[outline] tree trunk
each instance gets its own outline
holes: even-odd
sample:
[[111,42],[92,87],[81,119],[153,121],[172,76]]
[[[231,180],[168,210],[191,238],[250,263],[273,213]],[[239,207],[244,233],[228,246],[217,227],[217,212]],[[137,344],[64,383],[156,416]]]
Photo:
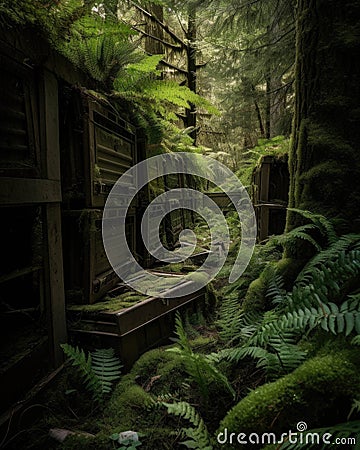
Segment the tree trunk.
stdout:
[[[360,9],[360,0],[298,0],[297,22],[296,77],[296,95],[292,142],[289,161],[290,179],[289,206],[321,213],[329,217],[341,219],[340,232],[360,232],[360,106],[360,36],[359,31]],[[287,229],[290,230],[299,224],[299,216],[289,211],[287,219]]]
[[[196,82],[196,37],[197,39],[196,30],[196,11],[194,7],[189,7],[188,24],[187,35],[186,37],[188,41],[187,50],[187,82],[189,89],[196,93],[197,89]],[[195,105],[191,104],[189,109],[186,110],[186,127],[196,127],[196,110]],[[194,140],[195,145],[196,143],[196,129],[190,135]]]
[[[151,55],[160,54],[164,54],[164,47],[161,42],[150,37],[145,37],[145,51]],[[164,39],[164,34],[163,30],[160,25],[148,19],[146,21],[145,32],[149,35],[162,40]],[[146,6],[147,11],[150,13],[160,21],[163,22],[163,7],[149,2]]]

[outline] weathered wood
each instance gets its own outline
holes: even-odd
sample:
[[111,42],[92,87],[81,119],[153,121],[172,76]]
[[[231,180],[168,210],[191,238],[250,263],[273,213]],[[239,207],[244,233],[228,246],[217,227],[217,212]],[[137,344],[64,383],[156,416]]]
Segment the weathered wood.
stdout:
[[271,159],[267,158],[264,158],[261,167],[260,179],[259,194],[259,201],[262,202],[268,202],[269,198],[269,190],[270,170],[272,158]]
[[183,297],[169,299],[155,298],[149,299],[121,311],[116,314],[119,331],[122,336],[146,324],[151,322],[188,303],[200,299],[204,296],[204,291],[202,290],[195,294],[191,294]]
[[[168,299],[152,298],[139,303],[133,306],[117,312],[100,312],[96,313],[96,320],[91,321],[94,329],[90,330],[76,329],[71,329],[69,332],[84,344],[111,346],[117,350],[126,370],[130,369],[132,365],[138,358],[141,354],[150,349],[166,343],[173,332],[175,312],[179,310],[195,310],[195,307],[198,302],[203,302],[205,297],[205,290],[203,289],[193,294],[176,299]],[[113,327],[113,325],[117,326],[117,332]],[[87,325],[90,325],[89,321],[85,321]],[[83,311],[82,316],[87,315]],[[90,314],[94,317],[94,313]],[[108,326],[104,326],[107,322]]]
[[23,276],[37,271],[41,270],[42,266],[29,266],[31,267],[26,267],[21,269],[17,269],[7,274],[3,275],[0,276],[0,284],[9,281]]
[[268,238],[270,234],[281,234],[285,226],[285,219],[288,196],[289,175],[286,157],[278,158],[269,155],[262,157],[259,164],[255,169],[252,176],[252,186],[251,193],[257,220],[258,234],[258,240],[262,241]]
[[50,335],[52,354],[55,366],[60,365],[63,361],[63,353],[60,347],[60,343],[65,343],[67,339],[65,309],[65,300],[63,271],[62,244],[60,205],[47,204],[45,208],[45,231],[47,251],[45,269],[46,302],[46,306],[50,328]]
[[34,204],[39,203],[52,203],[61,201],[61,186],[59,182],[51,180],[41,179],[29,179],[19,178],[5,177],[0,179],[0,205]]
[[58,111],[59,107],[58,102],[58,85],[57,80],[53,74],[47,71],[44,71],[43,85],[44,93],[45,121],[46,125],[45,129],[46,149],[46,168],[47,178],[50,180],[60,180],[60,160],[59,137],[59,122]]
[[36,378],[38,376],[39,368],[45,371],[48,367],[48,360],[47,356],[48,352],[48,337],[42,337],[33,348],[25,349],[26,350],[22,356],[17,358],[16,361],[2,369],[0,373],[0,384],[1,406],[1,412],[15,402],[37,381]]

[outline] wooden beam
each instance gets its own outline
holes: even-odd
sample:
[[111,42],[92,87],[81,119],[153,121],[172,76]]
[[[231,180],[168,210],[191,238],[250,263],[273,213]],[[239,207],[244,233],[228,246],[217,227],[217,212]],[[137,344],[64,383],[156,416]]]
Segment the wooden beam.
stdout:
[[60,182],[51,180],[41,179],[33,179],[21,178],[5,177],[0,179],[0,205],[9,205],[43,203],[48,203],[61,202],[61,187]]
[[59,121],[58,112],[59,108],[58,103],[58,85],[57,80],[53,74],[45,70],[44,73],[44,99],[46,131],[45,130],[46,142],[46,168],[47,178],[50,180],[55,180],[60,181],[60,160],[59,137]]
[[63,353],[60,344],[65,343],[67,339],[66,325],[64,284],[63,271],[62,245],[61,228],[61,216],[59,204],[47,204],[45,208],[45,230],[47,254],[46,253],[45,275],[46,297],[46,307],[48,318],[49,328],[49,332],[52,354],[55,367],[59,366],[64,361]]

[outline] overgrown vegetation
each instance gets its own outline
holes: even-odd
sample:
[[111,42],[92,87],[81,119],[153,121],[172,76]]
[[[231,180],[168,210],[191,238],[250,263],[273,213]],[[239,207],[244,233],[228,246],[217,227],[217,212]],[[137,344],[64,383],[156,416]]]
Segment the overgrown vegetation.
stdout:
[[[146,131],[148,155],[172,151],[192,151],[211,155],[231,165],[244,185],[250,187],[253,170],[266,155],[290,162],[291,189],[286,232],[257,246],[245,274],[233,285],[225,283],[237,250],[242,227],[232,213],[227,216],[232,242],[229,257],[210,295],[217,296],[216,317],[198,312],[193,319],[176,316],[175,345],[145,352],[128,373],[120,378],[120,363],[111,350],[97,350],[88,355],[84,350],[66,345],[62,347],[74,366],[67,371],[50,400],[39,405],[49,413],[38,428],[39,435],[31,441],[28,431],[5,443],[7,448],[111,449],[118,445],[119,433],[131,430],[141,433],[141,444],[124,441],[123,448],[142,446],[150,450],[188,448],[203,450],[242,447],[229,443],[223,448],[217,441],[218,434],[225,432],[284,434],[286,442],[268,448],[304,448],[287,442],[289,430],[295,430],[299,421],[305,421],[312,432],[330,433],[334,436],[353,437],[360,432],[360,356],[360,240],[358,216],[359,130],[358,88],[359,48],[358,17],[360,2],[347,0],[338,18],[339,0],[309,2],[298,0],[297,29],[296,107],[292,142],[288,139],[293,100],[294,16],[293,1],[208,1],[210,14],[204,12],[202,0],[182,2],[154,1],[152,7],[146,2],[129,2],[146,24],[161,27],[155,39],[167,48],[166,53],[146,54],[141,46],[147,31],[134,29],[144,26],[125,13],[117,20],[118,6],[108,1],[93,10],[94,2],[75,0],[54,2],[18,0],[11,3],[0,1],[1,25],[8,27],[37,27],[53,47],[68,58],[92,80],[99,96],[128,111],[135,124]],[[171,47],[176,56],[187,49],[196,54],[217,60],[203,80],[202,92],[209,92],[224,114],[217,120],[217,109],[193,89],[199,68],[207,63],[185,68],[180,56],[178,68],[163,60]],[[132,305],[144,297],[130,294],[86,307],[88,311],[114,310]],[[200,21],[195,17],[203,17],[203,29],[225,32],[208,34],[208,42],[216,46],[216,51],[202,49],[196,34],[184,28]],[[193,144],[196,126],[180,127],[192,115],[204,116],[202,132],[213,139],[199,138],[200,147]],[[77,431],[60,444],[48,440],[48,428],[65,427]],[[195,230],[201,236],[199,249],[209,247],[208,227],[198,220]],[[187,35],[184,42],[176,35],[167,43],[163,33],[175,25]],[[193,267],[186,262],[165,269],[187,271]],[[154,5],[163,7],[163,20],[154,15]],[[231,55],[232,65],[226,66],[221,55]],[[220,79],[215,90],[213,94],[210,83]],[[152,185],[154,196],[162,188]],[[163,65],[175,71],[166,74]],[[329,75],[337,70],[334,83]],[[93,434],[84,437],[79,430]]]
[[[219,293],[219,305],[215,327],[199,314],[193,320],[177,317],[175,345],[165,349],[156,349],[144,354],[135,364],[130,373],[122,377],[111,396],[103,404],[102,417],[95,426],[81,426],[82,431],[97,433],[94,437],[74,435],[67,438],[60,448],[71,449],[86,442],[87,448],[110,449],[112,444],[111,437],[128,430],[137,431],[141,436],[139,447],[150,449],[194,448],[199,450],[221,448],[216,437],[226,429],[261,433],[271,431],[280,435],[296,427],[297,422],[306,421],[312,431],[327,430],[335,436],[355,437],[359,429],[358,391],[360,387],[358,346],[360,333],[359,273],[360,269],[360,235],[353,234],[337,236],[332,222],[317,214],[296,211],[308,220],[309,224],[282,236],[271,238],[268,243],[257,247],[256,252],[244,276],[235,285],[223,286]],[[295,245],[300,240],[308,243],[315,255],[291,277],[286,278],[287,267],[281,259],[282,248],[287,245]],[[93,390],[94,384],[88,383],[89,360],[81,350],[70,348],[69,354],[75,363],[83,369],[85,384]],[[260,275],[262,289],[254,289]],[[242,448],[228,443],[227,448]],[[94,367],[100,379],[104,375]],[[91,360],[98,362],[95,351]],[[301,234],[307,234],[310,240],[304,238]],[[108,361],[110,369],[113,363]]]
[[62,348],[65,354],[71,361],[73,366],[77,367],[84,381],[84,384],[86,388],[92,395],[95,400],[100,403],[104,402],[105,397],[112,392],[113,382],[119,379],[121,366],[120,361],[114,355],[114,351],[112,348],[108,349],[98,349],[86,356],[85,352],[77,347],[73,347],[68,344],[63,344]]

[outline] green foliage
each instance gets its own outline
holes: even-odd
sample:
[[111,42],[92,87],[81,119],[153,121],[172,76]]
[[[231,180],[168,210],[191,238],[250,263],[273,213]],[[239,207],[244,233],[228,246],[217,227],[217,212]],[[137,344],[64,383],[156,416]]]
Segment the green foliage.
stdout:
[[121,365],[118,359],[114,355],[114,349],[98,349],[86,356],[84,350],[72,346],[68,344],[62,344],[61,346],[66,356],[72,361],[72,365],[76,367],[83,378],[86,389],[92,393],[94,399],[100,403],[104,400],[105,396],[111,393],[114,381],[120,378],[120,373]]
[[10,2],[6,0],[0,0],[0,24],[10,27],[19,26],[32,26],[37,28],[40,33],[55,47],[61,41],[68,36],[69,31],[74,23],[88,13],[90,5],[89,1],[73,0],[61,0],[54,2],[49,2],[46,0],[14,0]]
[[191,139],[185,135],[194,130],[190,129],[183,131],[173,124],[178,122],[178,116],[183,110],[183,108],[189,108],[191,104],[206,111],[211,114],[218,114],[218,110],[208,101],[204,98],[196,94],[186,86],[180,86],[177,82],[168,80],[162,80],[157,78],[156,63],[159,57],[151,56],[146,58],[139,64],[130,65],[115,81],[114,86],[115,91],[114,97],[130,103],[134,110],[134,118],[140,124],[149,132],[150,144],[160,143],[162,137],[166,136],[164,143],[165,151],[168,150],[174,151],[174,139],[182,138],[179,143],[180,147],[175,150],[182,151],[194,150]]
[[121,365],[118,358],[114,356],[114,351],[111,347],[110,349],[98,349],[91,353],[91,366],[92,370],[99,380],[101,385],[101,389],[102,395],[110,394],[112,391],[114,381],[120,379],[120,373]]
[[115,79],[122,73],[127,65],[138,61],[143,58],[143,54],[136,51],[138,46],[137,42],[131,42],[129,39],[133,33],[130,27],[122,23],[114,23],[103,20],[96,16],[88,16],[78,21],[72,28],[69,39],[63,43],[60,49],[65,55],[69,59],[73,62],[76,67],[80,68],[84,71],[92,78],[103,83],[107,90],[111,90]]
[[263,156],[273,156],[281,160],[285,158],[289,151],[289,140],[283,136],[277,136],[270,139],[259,139],[257,146],[254,147],[241,153],[241,159],[239,162],[239,168],[236,173],[240,180],[244,186],[250,186],[253,171],[258,164],[260,164]]
[[187,448],[202,450],[212,450],[213,448],[211,444],[211,437],[203,420],[193,406],[186,402],[168,403],[163,402],[162,404],[166,407],[168,413],[189,421],[194,426],[186,428],[184,426],[181,431],[189,439],[180,443]]
[[209,389],[211,382],[223,387],[235,397],[235,392],[227,379],[215,366],[212,360],[199,353],[194,353],[185,332],[180,316],[178,314],[175,321],[177,338],[176,340],[177,346],[169,349],[167,351],[175,353],[181,356],[186,371],[199,387],[202,398],[206,403],[209,399]]
[[[220,331],[220,336],[224,344],[228,346],[236,344],[239,340],[247,326],[251,325],[255,315],[254,310],[262,309],[268,287],[268,284],[272,282],[274,272],[271,266],[281,258],[281,249],[272,241],[264,245],[256,245],[253,255],[245,272],[239,280],[223,290],[223,298],[220,305],[218,319],[216,323]],[[244,315],[244,310],[248,312],[248,323],[244,323],[240,320]],[[266,274],[264,270],[268,266],[267,272],[271,272],[271,276]]]
[[[260,283],[260,288],[256,290],[250,285],[249,291],[259,296],[263,296],[263,290],[267,288],[267,296],[274,306],[270,311],[259,309],[252,302],[252,308],[236,309],[236,299],[227,300],[226,307],[221,309],[228,331],[227,338],[234,347],[224,350],[217,355],[218,359],[226,358],[234,362],[249,357],[257,360],[257,367],[264,368],[271,379],[291,371],[302,363],[307,356],[306,352],[301,346],[300,341],[317,327],[336,335],[342,334],[348,336],[355,331],[360,335],[360,297],[358,293],[350,294],[358,285],[360,270],[360,235],[347,235],[337,238],[332,224],[322,216],[306,212],[300,212],[315,223],[305,226],[312,232],[315,226],[328,243],[328,247],[321,251],[310,260],[300,272],[291,290],[286,292],[283,279],[272,267],[268,266],[266,284],[263,279],[265,272],[254,283]],[[292,232],[288,242],[297,237]],[[300,233],[305,233],[303,225]]]
[[[316,252],[320,252],[323,247],[333,246],[338,241],[338,237],[336,233],[334,225],[331,220],[320,214],[315,213],[294,208],[288,208],[288,211],[299,215],[311,222],[297,227],[282,235],[273,237],[274,242],[280,245],[285,249],[292,251],[301,243],[307,242],[314,248]],[[320,243],[319,241],[325,241]]]
[[93,304],[71,305],[68,306],[68,310],[73,311],[77,311],[87,313],[93,313],[99,311],[117,311],[122,309],[128,307],[132,306],[137,303],[145,300],[149,298],[149,296],[139,294],[133,291],[129,291],[115,297],[105,296],[102,300],[97,302]]
[[336,404],[339,417],[346,417],[348,405],[351,398],[358,391],[360,382],[357,366],[353,363],[355,353],[344,349],[324,356],[317,356],[305,362],[292,373],[285,376],[274,382],[266,384],[254,390],[247,396],[231,409],[220,425],[219,431],[223,431],[223,429],[234,430],[241,424],[241,431],[248,434],[254,430],[258,433],[271,431],[278,433],[291,429],[293,425],[305,418],[307,422],[316,426],[326,420]]

